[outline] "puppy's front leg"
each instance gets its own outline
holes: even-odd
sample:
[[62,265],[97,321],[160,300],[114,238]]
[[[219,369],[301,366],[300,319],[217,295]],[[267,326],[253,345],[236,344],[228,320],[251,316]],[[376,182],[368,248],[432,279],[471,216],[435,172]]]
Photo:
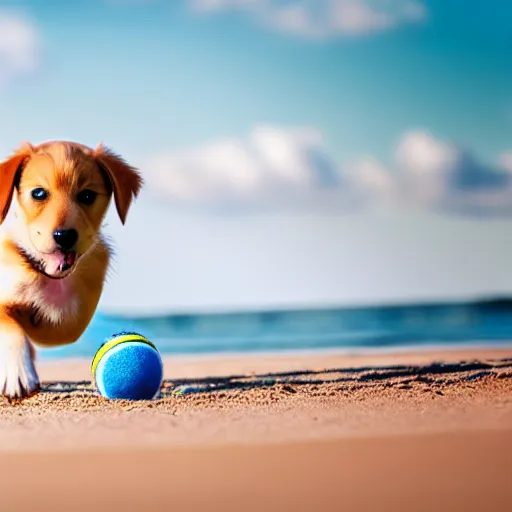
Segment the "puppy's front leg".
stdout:
[[6,397],[11,399],[28,397],[39,390],[39,379],[34,364],[34,350],[24,331],[18,323],[7,313],[0,310],[0,393]]

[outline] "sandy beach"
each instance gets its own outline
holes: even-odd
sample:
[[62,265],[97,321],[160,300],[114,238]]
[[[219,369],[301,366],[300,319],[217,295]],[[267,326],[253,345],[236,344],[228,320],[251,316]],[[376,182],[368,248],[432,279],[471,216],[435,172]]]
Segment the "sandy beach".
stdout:
[[214,358],[170,358],[165,360],[165,379],[161,398],[150,402],[112,402],[99,397],[90,382],[89,361],[60,361],[38,364],[43,385],[41,394],[19,403],[0,405],[0,464],[3,507],[5,511],[46,510],[200,510],[392,510],[508,510],[512,496],[512,349],[421,352],[354,356],[338,355],[287,355]]

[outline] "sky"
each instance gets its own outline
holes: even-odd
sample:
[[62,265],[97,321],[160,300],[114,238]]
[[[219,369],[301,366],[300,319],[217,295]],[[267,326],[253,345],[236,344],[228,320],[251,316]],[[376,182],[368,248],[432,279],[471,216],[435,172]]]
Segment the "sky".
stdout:
[[468,298],[483,295],[512,293],[512,4],[505,0],[485,4],[477,0],[123,0],[53,1],[35,0],[0,1],[0,154],[5,157],[25,139],[35,143],[51,139],[75,140],[94,147],[100,140],[139,168],[147,184],[123,227],[111,209],[105,230],[116,241],[117,255],[100,307],[113,312],[257,309]]

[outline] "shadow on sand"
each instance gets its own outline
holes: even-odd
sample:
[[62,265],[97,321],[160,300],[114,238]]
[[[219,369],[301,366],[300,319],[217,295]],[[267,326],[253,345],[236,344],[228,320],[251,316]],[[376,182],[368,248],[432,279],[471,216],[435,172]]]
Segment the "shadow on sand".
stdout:
[[[391,385],[402,385],[418,381],[428,383],[440,379],[446,384],[479,379],[487,376],[498,375],[503,378],[512,378],[512,358],[481,361],[464,361],[456,363],[435,363],[417,366],[405,365],[370,367],[338,368],[315,370],[305,370],[275,373],[235,375],[219,377],[211,377],[184,379],[164,380],[162,387],[162,397],[179,394],[233,390],[243,390],[267,387],[279,384],[291,386],[314,385],[329,383],[342,383],[363,385],[370,382],[387,382]],[[45,382],[41,389],[42,393],[69,393],[74,392],[95,393],[94,385],[89,381],[77,382]]]

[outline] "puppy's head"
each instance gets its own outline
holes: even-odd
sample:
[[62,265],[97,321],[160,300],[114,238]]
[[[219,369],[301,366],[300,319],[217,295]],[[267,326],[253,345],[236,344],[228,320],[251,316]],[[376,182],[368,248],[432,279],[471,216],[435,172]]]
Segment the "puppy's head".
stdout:
[[113,194],[119,218],[124,223],[133,198],[137,196],[142,185],[142,180],[137,170],[126,163],[122,158],[100,145],[94,150],[76,143],[58,141],[45,143],[38,146],[24,145],[7,160],[0,164],[0,224],[7,216],[15,191],[17,199],[15,238],[23,255],[34,268],[48,277],[63,278],[72,272],[81,256],[95,244],[100,227]]

